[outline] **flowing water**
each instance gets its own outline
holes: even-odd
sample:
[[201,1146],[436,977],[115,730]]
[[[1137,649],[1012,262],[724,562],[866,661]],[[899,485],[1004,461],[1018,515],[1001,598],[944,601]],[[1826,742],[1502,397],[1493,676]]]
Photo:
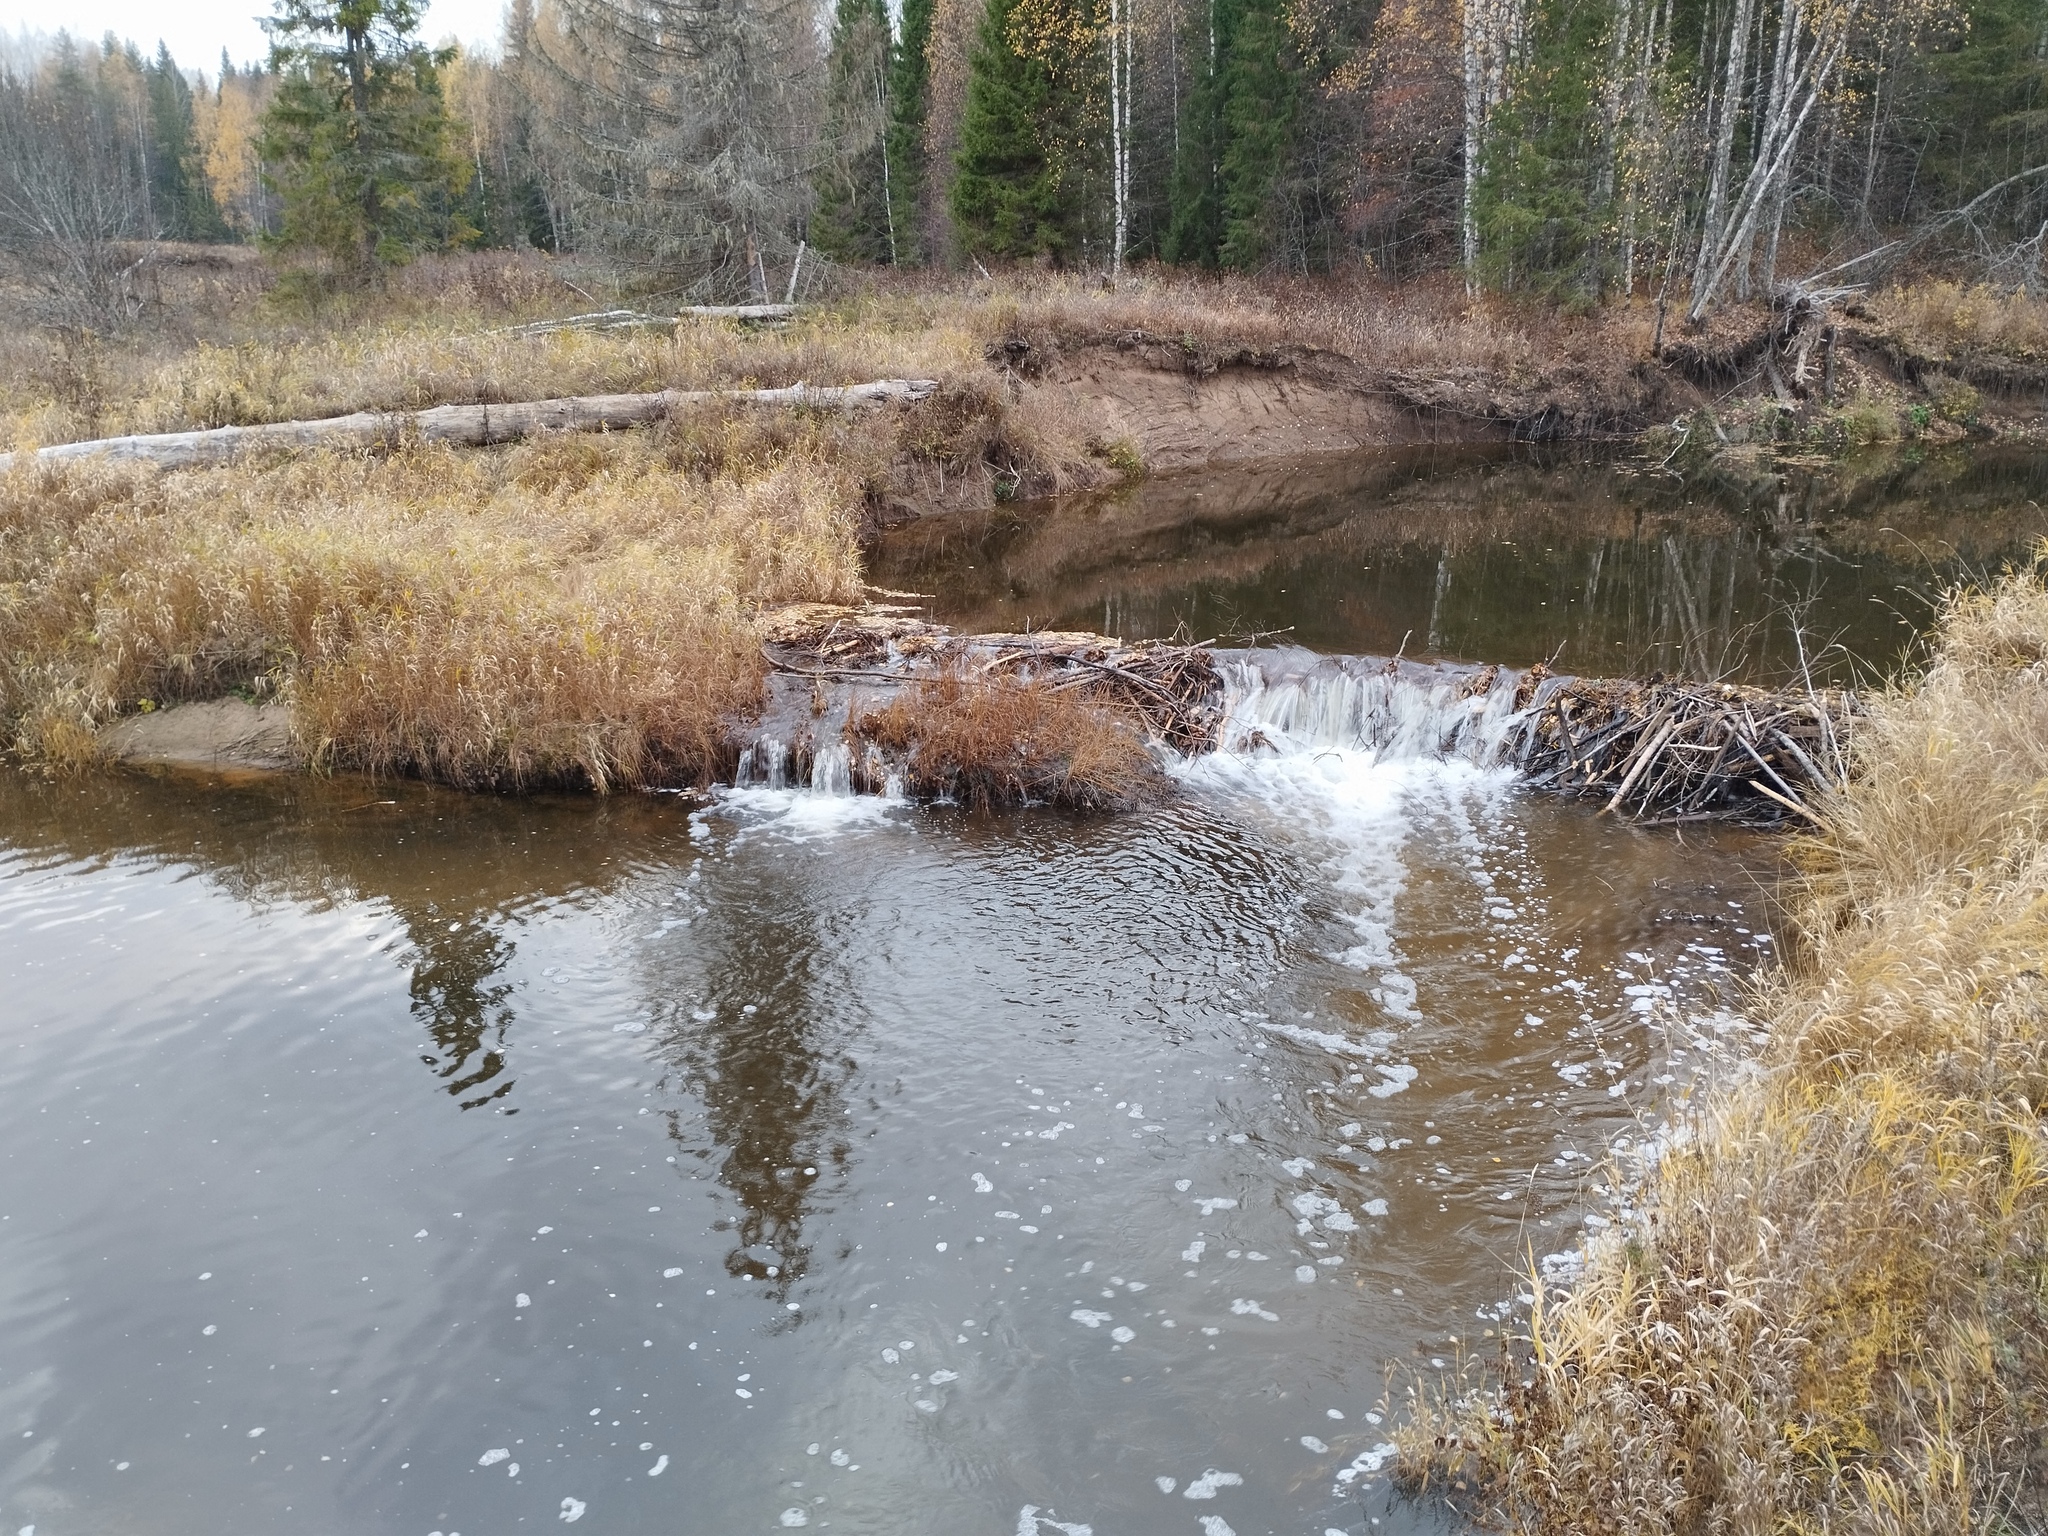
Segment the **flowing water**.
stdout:
[[1179,798],[1126,817],[972,816],[800,786],[681,796],[499,800],[402,785],[128,775],[63,784],[0,776],[0,1528],[42,1536],[241,1531],[467,1536],[518,1531],[943,1533],[1233,1536],[1433,1530],[1435,1516],[1392,1495],[1384,1464],[1403,1379],[1449,1371],[1511,1323],[1531,1260],[1556,1273],[1612,1210],[1607,1159],[1649,1148],[1689,1080],[1745,1037],[1738,982],[1769,950],[1770,840],[1736,832],[1646,832],[1523,792],[1487,755],[1503,711],[1420,685],[1370,702],[1341,668],[1287,676],[1234,665],[1228,751],[1178,766]]

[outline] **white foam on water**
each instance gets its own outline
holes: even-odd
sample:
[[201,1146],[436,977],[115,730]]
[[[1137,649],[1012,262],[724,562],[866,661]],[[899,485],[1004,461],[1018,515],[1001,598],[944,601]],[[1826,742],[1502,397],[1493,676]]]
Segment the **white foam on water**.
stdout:
[[1220,1516],[1203,1515],[1197,1519],[1205,1536],[1236,1536],[1234,1529]]
[[1089,1309],[1075,1309],[1069,1313],[1070,1320],[1077,1322],[1083,1326],[1092,1329],[1098,1328],[1104,1323],[1112,1321],[1112,1314]]
[[931,1372],[928,1378],[929,1383],[933,1385],[942,1385],[959,1379],[959,1373],[949,1370],[942,1369]]
[[1419,1077],[1419,1070],[1411,1065],[1400,1064],[1396,1065],[1381,1065],[1376,1068],[1385,1081],[1367,1087],[1367,1093],[1376,1098],[1386,1098],[1403,1091]]
[[1040,1536],[1041,1530],[1048,1529],[1058,1532],[1062,1536],[1093,1536],[1092,1527],[1085,1524],[1060,1522],[1050,1514],[1040,1515],[1037,1506],[1027,1504],[1021,1508],[1016,1530],[1016,1536]]
[[483,1453],[479,1459],[478,1466],[487,1467],[509,1460],[511,1454],[508,1448],[492,1448]]
[[1177,1480],[1170,1476],[1157,1476],[1154,1480],[1162,1494],[1171,1495],[1177,1486]]
[[767,834],[800,843],[836,837],[851,832],[896,822],[900,803],[874,796],[824,793],[780,787],[735,786],[718,791],[717,808],[739,820],[742,834]]
[[1230,1308],[1233,1315],[1246,1316],[1256,1316],[1271,1323],[1279,1321],[1277,1314],[1264,1310],[1256,1300],[1239,1298],[1231,1301]]
[[664,1453],[657,1460],[653,1466],[649,1468],[646,1474],[649,1478],[660,1476],[668,1468],[670,1457]]
[[586,1502],[572,1497],[566,1497],[561,1500],[559,1511],[559,1519],[564,1523],[574,1523],[581,1519],[587,1508]]
[[1199,1479],[1191,1480],[1183,1492],[1183,1497],[1192,1500],[1213,1500],[1221,1487],[1242,1486],[1244,1479],[1240,1474],[1208,1468]]
[[1240,1202],[1234,1197],[1217,1197],[1215,1198],[1197,1198],[1194,1202],[1205,1218],[1211,1216],[1220,1210],[1235,1210]]
[[1315,1435],[1303,1435],[1298,1442],[1305,1448],[1318,1455],[1325,1454],[1330,1450],[1328,1444]]
[[1397,1448],[1393,1443],[1383,1442],[1363,1451],[1349,1464],[1336,1473],[1335,1491],[1341,1496],[1348,1485],[1361,1477],[1375,1475],[1397,1455]]
[[981,1172],[975,1172],[972,1176],[974,1187],[977,1193],[985,1194],[993,1192],[994,1186]]
[[1120,1325],[1112,1330],[1110,1336],[1119,1343],[1130,1343],[1136,1338],[1135,1332],[1127,1326]]

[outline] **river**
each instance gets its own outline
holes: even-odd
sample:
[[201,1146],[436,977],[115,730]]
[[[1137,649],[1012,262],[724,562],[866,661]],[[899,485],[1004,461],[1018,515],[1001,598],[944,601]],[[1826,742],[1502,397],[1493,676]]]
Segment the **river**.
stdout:
[[[41,1536],[248,1531],[456,1536],[529,1530],[1145,1536],[1426,1531],[1438,1520],[1388,1488],[1387,1436],[1406,1387],[1494,1350],[1534,1260],[1561,1274],[1587,1231],[1613,1218],[1607,1159],[1641,1154],[1704,1066],[1747,1045],[1740,981],[1771,949],[1772,840],[1731,830],[1642,831],[1520,790],[1506,772],[1273,729],[1274,751],[1178,764],[1179,797],[1125,818],[958,812],[801,791],[507,800],[364,782],[126,774],[59,783],[0,776],[0,1514]],[[1310,548],[1176,585],[1127,557],[1044,615],[1139,612],[1186,623],[1184,594],[1339,580],[1335,559]],[[1354,599],[1311,643],[1413,626]],[[1386,598],[1425,613],[1441,564],[1416,556]],[[1040,599],[1011,581],[975,598],[985,613]],[[982,565],[987,527],[946,558]]]

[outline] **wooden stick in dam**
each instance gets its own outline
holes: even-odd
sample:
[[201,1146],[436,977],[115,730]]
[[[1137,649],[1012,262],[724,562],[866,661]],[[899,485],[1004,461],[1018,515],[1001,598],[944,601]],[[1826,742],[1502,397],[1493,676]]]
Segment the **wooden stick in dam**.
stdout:
[[932,380],[890,379],[852,385],[819,387],[803,384],[769,389],[678,391],[562,398],[509,404],[447,405],[409,412],[361,412],[333,418],[104,439],[50,446],[32,452],[0,454],[0,474],[29,457],[43,463],[103,458],[115,462],[146,462],[169,470],[218,465],[251,451],[377,448],[408,440],[478,446],[515,440],[545,432],[595,431],[643,425],[664,418],[681,407],[718,402],[843,408],[894,401],[918,401],[938,391]]

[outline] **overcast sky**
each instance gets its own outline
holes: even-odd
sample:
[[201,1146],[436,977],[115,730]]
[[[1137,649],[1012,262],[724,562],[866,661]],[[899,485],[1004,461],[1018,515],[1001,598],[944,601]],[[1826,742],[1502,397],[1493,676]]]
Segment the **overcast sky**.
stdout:
[[[96,39],[109,30],[153,53],[158,40],[167,43],[180,65],[215,73],[223,47],[239,66],[265,58],[268,44],[256,18],[270,14],[269,0],[70,0],[54,5],[47,0],[0,0],[0,33],[68,31],[82,39]],[[495,45],[506,0],[430,0],[421,34],[434,44],[451,37],[467,45]]]

